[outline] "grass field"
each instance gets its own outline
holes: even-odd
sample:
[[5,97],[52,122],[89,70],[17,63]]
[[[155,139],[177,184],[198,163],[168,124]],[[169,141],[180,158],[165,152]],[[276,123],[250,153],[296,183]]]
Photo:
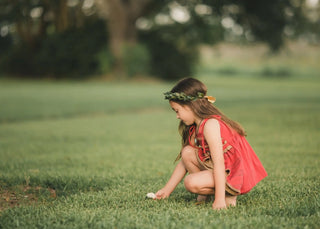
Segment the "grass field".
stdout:
[[231,76],[211,74],[208,67],[199,72],[199,77],[209,87],[209,94],[217,97],[216,105],[232,118],[240,122],[248,131],[248,139],[270,175],[257,185],[249,194],[239,197],[237,207],[218,212],[211,210],[211,203],[195,205],[195,195],[187,192],[181,183],[167,200],[159,201],[145,200],[146,193],[156,191],[164,185],[174,168],[173,162],[179,150],[180,142],[177,130],[178,121],[161,94],[170,89],[174,83],[148,82],[39,82],[0,80],[0,228],[271,228],[320,228],[320,159],[320,78],[313,70],[308,77],[294,75],[284,78],[253,76],[245,77],[240,74]]

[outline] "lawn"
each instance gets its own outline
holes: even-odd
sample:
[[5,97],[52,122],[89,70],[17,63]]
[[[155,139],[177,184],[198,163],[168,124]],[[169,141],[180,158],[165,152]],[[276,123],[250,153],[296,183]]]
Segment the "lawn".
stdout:
[[232,118],[240,122],[248,132],[248,139],[267,170],[269,176],[262,181],[248,194],[239,197],[237,207],[218,212],[211,210],[211,203],[196,205],[195,196],[184,189],[181,183],[168,199],[161,201],[146,200],[145,195],[149,192],[155,192],[165,184],[174,167],[174,160],[180,148],[180,140],[177,130],[178,121],[161,94],[170,89],[174,83],[152,82],[40,82],[0,80],[0,228],[258,228],[319,228],[320,212],[320,162],[319,158],[320,140],[320,79],[316,76],[312,77],[292,76],[284,78],[234,75],[209,76],[204,70],[198,77],[208,85],[210,95],[217,97],[216,105]]

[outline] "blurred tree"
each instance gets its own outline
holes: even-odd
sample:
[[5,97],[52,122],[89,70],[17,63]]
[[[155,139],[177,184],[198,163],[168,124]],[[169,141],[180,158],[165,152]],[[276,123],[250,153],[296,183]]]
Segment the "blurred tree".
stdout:
[[286,0],[269,0],[268,2],[264,2],[253,0],[247,0],[236,3],[238,4],[238,11],[234,12],[231,8],[228,13],[230,15],[231,13],[235,21],[235,22],[242,26],[243,34],[246,32],[251,34],[255,39],[264,42],[268,44],[272,51],[278,51],[283,44],[283,31],[286,23],[285,12],[285,7],[290,5],[290,1]]
[[[1,34],[0,44],[10,44],[11,48],[6,48],[6,56],[0,51],[0,65],[3,71],[24,76],[29,74],[33,77],[40,76],[50,76],[57,77],[78,75],[80,77],[84,74],[91,74],[96,72],[98,68],[98,62],[96,58],[97,53],[107,41],[104,25],[101,30],[101,21],[89,12],[83,7],[84,0],[73,1],[59,0],[0,0],[0,26]],[[103,44],[100,42],[103,38]]]
[[153,10],[137,21],[137,26],[140,30],[140,35],[139,40],[147,45],[151,53],[151,68],[152,74],[167,79],[175,79],[191,75],[193,74],[194,66],[198,58],[198,48],[199,44],[213,44],[219,41],[223,40],[223,30],[218,16],[212,17],[213,9],[206,5],[199,5],[188,2],[188,5],[182,6],[177,2],[167,1],[169,2],[156,10],[158,11]]
[[284,35],[290,39],[299,39],[303,40],[312,44],[319,44],[320,38],[320,0],[309,0],[301,1],[303,0],[297,1],[291,0],[291,4],[286,6],[285,13],[286,19],[286,23],[284,31]]
[[[237,40],[241,39],[246,40],[255,40],[265,42],[270,46],[271,50],[275,51],[279,50],[283,43],[283,32],[287,22],[284,13],[285,9],[293,3],[289,0],[271,0],[267,2],[251,0],[245,1],[230,0],[222,1],[200,0],[189,1],[185,0],[165,0],[161,1],[151,0],[96,0],[100,14],[106,21],[108,29],[110,35],[109,44],[115,58],[115,72],[122,74],[124,71],[123,60],[125,55],[124,48],[129,44],[134,45],[137,41],[138,28],[142,35],[138,40],[147,44],[152,57],[152,71],[157,75],[161,75],[166,78],[179,77],[192,73],[192,66],[196,60],[197,49],[197,45],[204,42],[212,44],[222,39]],[[179,67],[173,62],[180,63],[181,69],[179,73]]]
[[44,38],[47,34],[47,30],[50,24],[55,26],[56,32],[62,32],[68,29],[68,10],[67,1],[63,0],[5,0],[1,0],[0,9],[1,14],[1,19],[9,25],[15,26],[13,28],[17,33],[17,38],[27,45],[31,48],[35,48],[37,43]]
[[109,33],[109,45],[114,57],[114,71],[119,77],[124,76],[124,48],[128,45],[134,46],[137,42],[137,37],[138,33],[136,25],[136,20],[145,14],[145,10],[152,1],[150,0],[96,0],[97,8],[99,10],[100,16],[106,20]]
[[[313,41],[319,41],[319,0],[281,0],[259,1],[249,0],[245,1],[229,0],[222,1],[202,0],[48,0],[0,0],[0,47],[11,46],[2,50],[0,54],[2,66],[9,67],[8,63],[14,64],[16,60],[25,61],[20,70],[12,66],[15,71],[32,74],[44,74],[34,69],[52,70],[49,74],[66,74],[70,71],[76,74],[76,66],[86,66],[84,60],[90,57],[94,59],[98,50],[102,48],[100,38],[104,37],[113,56],[113,72],[119,76],[137,74],[150,71],[154,75],[170,79],[183,77],[192,74],[193,67],[197,60],[197,46],[202,43],[213,44],[221,40],[234,41],[261,41],[267,43],[273,51],[280,50],[285,37],[295,38],[304,36]],[[65,59],[63,63],[69,63],[63,71],[54,71],[55,65],[50,63],[62,63],[52,58]],[[80,71],[87,74],[95,71],[96,61],[87,68]],[[47,55],[51,55],[49,67],[44,66],[49,60],[44,59]],[[105,25],[103,30],[97,16],[103,19]],[[84,44],[78,49],[74,46],[82,44],[81,40],[88,43]],[[92,36],[92,40],[86,38],[91,36],[84,30],[98,36]],[[137,66],[128,62],[136,61]],[[89,46],[91,51],[86,53]],[[109,54],[99,56],[108,56],[110,62]],[[37,68],[41,61],[41,68]],[[90,42],[96,44],[95,48]],[[66,58],[60,56],[67,54]]]

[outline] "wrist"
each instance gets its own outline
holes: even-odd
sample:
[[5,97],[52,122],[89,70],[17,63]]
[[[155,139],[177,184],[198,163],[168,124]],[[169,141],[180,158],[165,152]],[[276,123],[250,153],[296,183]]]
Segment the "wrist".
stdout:
[[170,196],[171,192],[172,192],[169,188],[165,187],[163,189],[164,193],[165,191],[166,196]]
[[225,198],[216,198],[215,197],[214,202],[221,202],[219,203],[224,202],[225,202]]

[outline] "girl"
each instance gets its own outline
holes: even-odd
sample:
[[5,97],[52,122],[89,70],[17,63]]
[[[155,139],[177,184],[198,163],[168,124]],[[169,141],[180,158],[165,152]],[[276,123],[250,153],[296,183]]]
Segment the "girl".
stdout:
[[181,159],[174,170],[171,177],[165,186],[156,193],[156,199],[167,198],[188,172],[190,174],[184,178],[184,184],[187,190],[198,195],[197,201],[205,201],[208,195],[213,195],[215,196],[212,208],[216,210],[227,208],[229,206],[235,206],[237,195],[244,194],[248,192],[261,180],[268,175],[255,153],[245,138],[246,134],[241,125],[225,116],[220,110],[211,104],[215,101],[215,97],[206,96],[207,90],[206,86],[198,80],[191,78],[181,80],[170,92],[165,93],[165,99],[168,99],[171,107],[176,113],[177,117],[180,121],[179,130],[182,137],[182,149],[176,160]]

